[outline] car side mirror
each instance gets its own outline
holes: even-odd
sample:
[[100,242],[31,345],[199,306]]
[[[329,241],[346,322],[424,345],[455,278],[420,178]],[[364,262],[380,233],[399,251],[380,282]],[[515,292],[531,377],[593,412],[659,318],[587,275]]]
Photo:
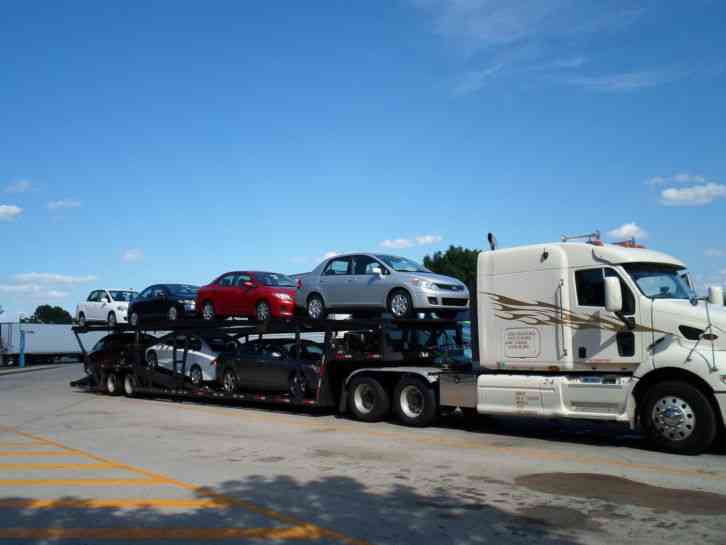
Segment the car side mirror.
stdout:
[[384,275],[383,274],[383,271],[381,267],[377,266],[373,266],[371,270],[373,274],[380,276]]
[[604,286],[605,288],[605,307],[607,311],[614,313],[618,313],[622,312],[623,306],[623,299],[622,290],[619,278],[613,277],[606,277]]
[[250,281],[245,281],[243,284],[244,287],[250,288],[250,289],[255,287],[255,286],[254,282]]
[[708,301],[710,304],[720,306],[724,304],[723,288],[715,286],[710,286],[708,289]]

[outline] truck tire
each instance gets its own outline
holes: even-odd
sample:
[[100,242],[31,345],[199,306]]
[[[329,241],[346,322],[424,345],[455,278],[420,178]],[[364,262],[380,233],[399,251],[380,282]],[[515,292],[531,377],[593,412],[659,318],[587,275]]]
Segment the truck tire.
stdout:
[[387,392],[377,379],[369,376],[361,376],[352,379],[349,388],[348,409],[353,414],[356,419],[367,422],[375,422],[383,419],[390,413],[390,399]]
[[437,415],[437,402],[435,393],[429,384],[424,380],[415,376],[403,377],[398,383],[394,392],[393,407],[397,420],[406,426],[423,427],[428,426]]
[[697,388],[685,382],[662,382],[654,385],[646,393],[641,414],[643,432],[651,445],[659,450],[681,454],[699,454],[708,449],[715,439],[718,429],[717,417],[709,399]]
[[105,388],[107,393],[114,396],[121,394],[121,383],[117,374],[112,372],[106,375],[105,380]]
[[124,378],[124,394],[128,397],[135,397],[137,390],[136,380],[132,373],[128,373]]

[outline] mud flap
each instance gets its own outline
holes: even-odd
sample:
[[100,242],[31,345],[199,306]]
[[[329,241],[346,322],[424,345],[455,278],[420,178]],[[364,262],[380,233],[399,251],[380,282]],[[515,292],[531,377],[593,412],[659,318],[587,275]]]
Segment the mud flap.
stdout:
[[75,381],[70,382],[70,387],[83,388],[92,388],[96,387],[96,380],[94,375],[90,375]]

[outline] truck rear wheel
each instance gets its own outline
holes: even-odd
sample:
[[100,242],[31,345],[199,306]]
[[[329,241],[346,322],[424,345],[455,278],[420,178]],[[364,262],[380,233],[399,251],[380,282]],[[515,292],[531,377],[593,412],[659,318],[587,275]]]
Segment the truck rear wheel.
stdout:
[[106,392],[111,395],[120,395],[121,393],[120,383],[118,375],[115,373],[108,373],[106,376],[105,387],[106,385]]
[[412,376],[402,378],[396,386],[394,394],[394,410],[397,420],[408,426],[424,427],[430,424],[434,419],[437,413],[437,405],[436,396],[432,388],[421,378]]
[[353,379],[349,387],[349,394],[348,407],[350,411],[356,419],[368,422],[375,422],[384,419],[388,414],[390,410],[390,402],[389,395],[379,381],[372,377],[368,376],[361,376]]
[[135,397],[136,393],[136,381],[134,376],[129,373],[124,378],[124,394],[128,397]]
[[644,433],[651,445],[660,450],[682,454],[698,454],[704,452],[713,443],[718,430],[716,414],[709,400],[698,388],[683,382],[664,382],[655,385],[646,393],[641,414]]

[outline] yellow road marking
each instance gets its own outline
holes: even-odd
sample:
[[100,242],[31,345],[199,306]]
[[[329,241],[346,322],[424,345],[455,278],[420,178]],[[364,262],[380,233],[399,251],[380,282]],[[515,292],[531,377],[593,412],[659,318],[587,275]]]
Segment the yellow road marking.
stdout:
[[[114,465],[117,469],[124,469],[145,476],[149,481],[174,485],[182,489],[194,492],[197,496],[211,501],[219,507],[232,507],[241,508],[250,512],[262,515],[292,527],[286,530],[299,532],[303,530],[305,535],[296,535],[296,537],[271,537],[271,534],[255,536],[239,536],[221,537],[216,539],[248,538],[253,537],[272,539],[326,539],[349,545],[372,545],[368,541],[351,537],[337,531],[324,528],[255,504],[249,501],[218,493],[207,488],[201,487],[149,471],[124,464],[118,463],[100,456],[66,446],[56,441],[44,438],[27,433],[13,430],[20,436],[54,446],[67,452],[99,462]],[[207,535],[215,529],[189,529],[188,531],[201,531],[200,537],[172,536],[173,528],[159,529],[160,536],[137,538],[125,536],[117,539],[198,539],[203,540],[212,539]],[[258,531],[263,532],[282,531],[286,529],[249,529],[249,531]],[[71,536],[70,539],[105,539],[101,537],[89,537],[84,535],[80,537]],[[38,531],[61,531],[73,529],[40,529]],[[21,531],[37,531],[32,529],[7,529]],[[53,538],[31,537],[25,539],[51,539]],[[0,528],[0,537],[3,537],[2,530]],[[143,530],[156,531],[153,529],[141,529]],[[235,532],[241,529],[230,529]],[[219,529],[223,532],[228,529]],[[180,531],[185,529],[176,529]]]
[[220,504],[210,499],[168,499],[164,498],[156,499],[88,499],[60,498],[58,499],[0,499],[0,509],[93,509],[110,508],[125,509],[153,507],[158,508],[221,508]]
[[[369,429],[365,423],[331,426],[312,421],[295,419],[283,416],[279,419],[274,415],[261,414],[251,411],[240,412],[227,410],[216,410],[204,407],[178,404],[175,409],[234,417],[244,419],[268,420],[273,419],[278,423],[300,428],[312,428],[336,432],[349,432],[372,437],[390,438],[399,441],[408,441],[418,444],[487,451],[511,457],[518,457],[528,459],[615,467],[634,470],[642,470],[681,476],[691,476],[714,480],[726,480],[726,472],[715,473],[701,469],[679,468],[657,464],[632,462],[596,456],[581,455],[563,452],[554,452],[546,449],[527,447],[509,447],[490,445],[476,440],[442,437],[417,433],[403,433],[391,431]],[[166,403],[162,401],[147,400],[152,403]]]
[[319,528],[313,525],[299,525],[294,527],[282,528],[102,528],[14,528],[0,529],[0,539],[53,540],[71,539],[82,540],[161,540],[165,541],[174,540],[198,540],[204,542],[213,540],[250,539],[288,540],[318,540],[324,537]]
[[89,469],[103,469],[114,468],[114,465],[102,463],[0,463],[0,470],[11,469],[77,469],[82,470]]
[[59,456],[67,457],[73,455],[63,451],[59,451],[0,451],[0,457],[43,457],[50,456],[48,457]]
[[92,486],[158,486],[170,484],[168,481],[161,479],[0,479],[0,486]]

